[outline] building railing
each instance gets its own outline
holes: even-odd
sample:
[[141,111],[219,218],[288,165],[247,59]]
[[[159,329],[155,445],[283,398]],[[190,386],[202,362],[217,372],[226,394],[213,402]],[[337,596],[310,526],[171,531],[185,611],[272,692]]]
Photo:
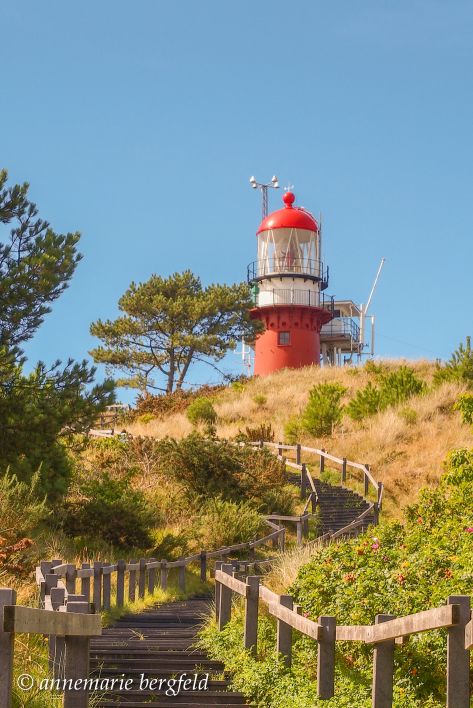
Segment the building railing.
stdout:
[[259,307],[278,305],[299,305],[324,308],[333,313],[334,311],[334,297],[313,290],[289,288],[290,289],[281,289],[275,288],[271,290],[265,290],[257,293],[255,299],[255,305]]
[[348,317],[336,317],[328,323],[322,326],[321,333],[321,337],[346,338],[351,338],[352,340],[359,341],[360,337],[360,328],[352,318]]
[[328,288],[329,276],[329,268],[324,266],[323,261],[305,258],[297,258],[286,256],[282,256],[256,260],[247,266],[247,273],[248,281],[250,282],[259,278],[284,275],[303,275],[316,281],[321,283],[321,290]]

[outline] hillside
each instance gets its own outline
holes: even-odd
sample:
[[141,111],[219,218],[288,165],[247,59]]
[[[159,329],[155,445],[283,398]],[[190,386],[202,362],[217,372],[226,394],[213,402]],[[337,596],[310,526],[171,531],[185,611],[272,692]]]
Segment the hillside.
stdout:
[[[383,362],[388,370],[396,370],[407,364],[427,385],[426,392],[365,420],[361,423],[353,421],[346,415],[330,437],[315,438],[305,432],[300,438],[299,442],[327,449],[335,454],[355,460],[365,461],[371,465],[376,478],[385,484],[386,508],[392,514],[397,515],[401,507],[414,499],[420,488],[437,482],[443,470],[443,462],[448,452],[455,448],[471,446],[472,438],[470,428],[462,423],[460,414],[453,410],[454,403],[465,389],[460,383],[445,383],[437,387],[431,387],[436,364],[428,361],[411,361],[393,360]],[[301,413],[307,403],[309,390],[316,384],[327,382],[339,383],[347,389],[342,402],[346,402],[372,379],[372,374],[363,367],[327,368],[308,367],[297,370],[284,370],[264,378],[254,378],[243,384],[234,384],[217,393],[212,400],[218,416],[216,425],[218,437],[231,438],[246,428],[271,423],[276,441],[285,439],[284,428],[288,419]],[[145,423],[138,420],[126,426],[131,434],[161,438],[167,436],[182,438],[194,429],[184,412],[166,414]]]

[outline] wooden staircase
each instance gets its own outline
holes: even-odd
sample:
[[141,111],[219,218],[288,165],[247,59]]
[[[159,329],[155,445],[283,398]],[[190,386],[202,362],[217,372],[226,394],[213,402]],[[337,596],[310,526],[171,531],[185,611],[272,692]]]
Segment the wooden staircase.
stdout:
[[[143,708],[175,705],[181,708],[195,708],[199,706],[246,706],[246,701],[242,694],[233,692],[229,688],[229,681],[222,677],[223,664],[211,660],[199,649],[194,648],[196,636],[205,616],[210,612],[210,597],[197,597],[184,601],[169,602],[159,606],[155,606],[140,613],[123,616],[112,626],[103,630],[103,635],[92,639],[90,643],[90,656],[91,678],[99,676],[104,679],[122,679],[122,687],[117,682],[115,690],[94,695],[93,705],[99,708],[110,708],[120,705],[130,708]],[[199,681],[209,674],[207,690],[181,690],[177,696],[166,696],[167,680],[177,678],[183,674],[193,682],[197,674],[196,689]],[[161,690],[145,688],[140,691],[140,678],[143,683],[150,679],[163,679]],[[124,688],[126,678],[132,681]]]
[[[358,518],[370,505],[362,496],[351,490],[341,486],[337,486],[322,482],[317,479],[314,482],[317,495],[317,504],[319,516],[319,535],[336,532],[347,526]],[[353,534],[357,534],[367,529],[368,526],[374,524],[374,511],[373,511],[365,517],[359,527],[353,530]]]

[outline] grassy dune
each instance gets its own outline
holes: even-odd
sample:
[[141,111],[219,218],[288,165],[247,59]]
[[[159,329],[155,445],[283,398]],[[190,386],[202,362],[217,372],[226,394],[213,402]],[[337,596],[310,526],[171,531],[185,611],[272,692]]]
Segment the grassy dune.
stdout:
[[[385,484],[387,508],[391,514],[397,515],[401,506],[414,498],[421,487],[438,481],[446,454],[450,449],[472,445],[472,436],[469,427],[462,424],[460,415],[452,410],[452,406],[464,389],[456,384],[445,384],[437,388],[430,388],[435,367],[434,363],[427,361],[408,361],[395,360],[383,362],[392,369],[404,364],[408,365],[429,384],[428,392],[366,420],[363,424],[357,423],[345,416],[340,427],[329,438],[315,438],[305,434],[300,442],[325,448],[337,455],[371,464],[375,477]],[[306,405],[310,388],[318,382],[338,382],[347,388],[346,401],[370,380],[369,374],[361,367],[333,368],[307,367],[299,370],[284,370],[264,378],[253,378],[241,390],[230,386],[215,397],[214,405],[218,415],[217,434],[222,437],[231,437],[247,427],[270,422],[275,432],[275,440],[284,440],[284,426],[288,418],[299,413]],[[193,430],[184,413],[177,413],[146,423],[136,422],[127,426],[128,430],[135,435],[183,437]],[[267,401],[261,403],[262,395]]]

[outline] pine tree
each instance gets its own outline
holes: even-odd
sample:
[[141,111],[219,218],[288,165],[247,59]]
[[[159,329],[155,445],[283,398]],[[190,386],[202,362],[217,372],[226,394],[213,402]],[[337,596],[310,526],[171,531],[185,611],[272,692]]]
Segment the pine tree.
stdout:
[[119,308],[124,314],[115,320],[97,321],[91,325],[91,333],[105,344],[90,351],[95,361],[126,372],[128,378],[117,381],[121,385],[132,386],[144,391],[150,388],[158,388],[155,378],[156,373],[165,378],[164,390],[169,393],[181,388],[192,363],[198,361],[211,364],[222,359],[229,349],[234,348],[241,337],[251,341],[262,328],[261,322],[250,320],[249,310],[252,305],[250,290],[246,283],[229,286],[214,284],[204,288],[199,278],[190,271],[186,270],[166,278],[154,274],[146,283],[131,285],[119,301]]
[[7,186],[7,173],[3,169],[0,173],[0,224],[4,225],[6,233],[0,244],[0,474],[9,469],[21,480],[30,481],[39,468],[38,492],[55,499],[66,491],[71,465],[66,445],[74,433],[85,430],[91,426],[98,413],[114,400],[113,383],[109,380],[92,387],[95,371],[84,361],[77,364],[70,359],[63,368],[58,360],[48,367],[40,361],[29,375],[22,370],[25,360],[22,345],[33,336],[53,303],[66,288],[81,257],[77,251],[78,233],[56,234],[47,222],[39,218],[36,205],[28,200],[28,184]]

